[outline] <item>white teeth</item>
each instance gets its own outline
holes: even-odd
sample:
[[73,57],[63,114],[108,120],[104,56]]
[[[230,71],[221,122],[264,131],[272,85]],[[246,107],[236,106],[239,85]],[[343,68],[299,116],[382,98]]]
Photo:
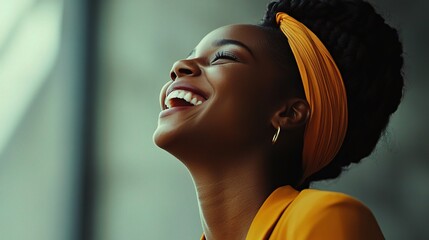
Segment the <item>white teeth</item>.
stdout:
[[176,98],[182,99],[195,106],[202,104],[203,100],[204,101],[202,97],[199,95],[195,94],[192,92],[185,90],[172,90],[174,91],[170,92],[166,98],[164,103],[167,108],[171,108],[172,107],[171,102],[170,100]]
[[184,96],[183,99],[187,101],[187,102],[191,102],[192,95],[191,92],[187,92]]
[[183,99],[184,99],[184,97],[186,93],[183,91],[179,91],[177,97]]

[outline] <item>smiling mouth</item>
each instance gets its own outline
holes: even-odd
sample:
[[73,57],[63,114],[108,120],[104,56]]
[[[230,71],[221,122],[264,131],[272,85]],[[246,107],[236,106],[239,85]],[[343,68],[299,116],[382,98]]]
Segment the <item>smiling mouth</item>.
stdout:
[[193,92],[186,90],[182,89],[178,89],[170,92],[165,99],[164,104],[166,109],[169,109],[177,107],[190,107],[197,106],[203,103],[206,99],[202,96]]

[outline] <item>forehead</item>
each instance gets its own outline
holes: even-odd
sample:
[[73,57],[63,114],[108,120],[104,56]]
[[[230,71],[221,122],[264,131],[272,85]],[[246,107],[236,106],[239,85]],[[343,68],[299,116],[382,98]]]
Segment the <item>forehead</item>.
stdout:
[[200,48],[210,47],[217,41],[224,39],[236,40],[244,44],[248,47],[254,52],[258,52],[262,51],[267,39],[267,33],[263,31],[261,27],[254,25],[250,25],[238,24],[236,25],[230,25],[224,26],[214,30],[205,36],[196,47],[196,51]]

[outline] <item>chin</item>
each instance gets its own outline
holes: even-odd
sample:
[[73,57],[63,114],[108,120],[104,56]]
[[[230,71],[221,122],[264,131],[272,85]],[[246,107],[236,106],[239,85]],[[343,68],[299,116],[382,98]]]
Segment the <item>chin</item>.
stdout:
[[159,147],[168,151],[168,146],[173,145],[174,145],[175,139],[176,138],[174,132],[167,130],[169,129],[161,128],[159,125],[158,128],[154,131],[153,138],[154,143]]
[[188,152],[189,152],[189,149],[185,149],[181,146],[180,142],[177,137],[170,133],[157,129],[155,131],[153,135],[153,140],[156,145],[160,148],[164,150],[182,162],[183,162],[184,155],[183,157],[183,151]]
[[171,153],[172,153],[173,149],[178,148],[182,148],[185,146],[180,146],[178,145],[183,145],[184,142],[186,142],[186,134],[187,135],[183,128],[178,127],[174,127],[170,125],[164,124],[166,125],[158,125],[158,126],[153,135],[153,140],[156,145],[161,148]]
[[187,163],[198,156],[202,157],[206,156],[207,146],[207,141],[202,140],[199,134],[195,134],[193,130],[192,133],[184,128],[171,128],[164,126],[158,126],[153,135],[153,140],[156,145],[160,148],[166,151],[175,157],[186,165],[188,165]]

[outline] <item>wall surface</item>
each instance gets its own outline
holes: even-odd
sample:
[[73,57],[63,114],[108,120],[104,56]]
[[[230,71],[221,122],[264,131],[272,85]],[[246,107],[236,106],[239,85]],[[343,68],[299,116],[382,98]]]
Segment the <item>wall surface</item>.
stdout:
[[78,61],[80,49],[79,38],[81,36],[79,16],[80,5],[78,1],[48,0],[7,0],[1,2],[0,13],[0,164],[0,239],[15,240],[33,239],[38,240],[73,240],[75,231],[77,190],[76,182],[78,169],[78,135],[79,129],[78,118],[80,93],[79,88],[80,70]]

